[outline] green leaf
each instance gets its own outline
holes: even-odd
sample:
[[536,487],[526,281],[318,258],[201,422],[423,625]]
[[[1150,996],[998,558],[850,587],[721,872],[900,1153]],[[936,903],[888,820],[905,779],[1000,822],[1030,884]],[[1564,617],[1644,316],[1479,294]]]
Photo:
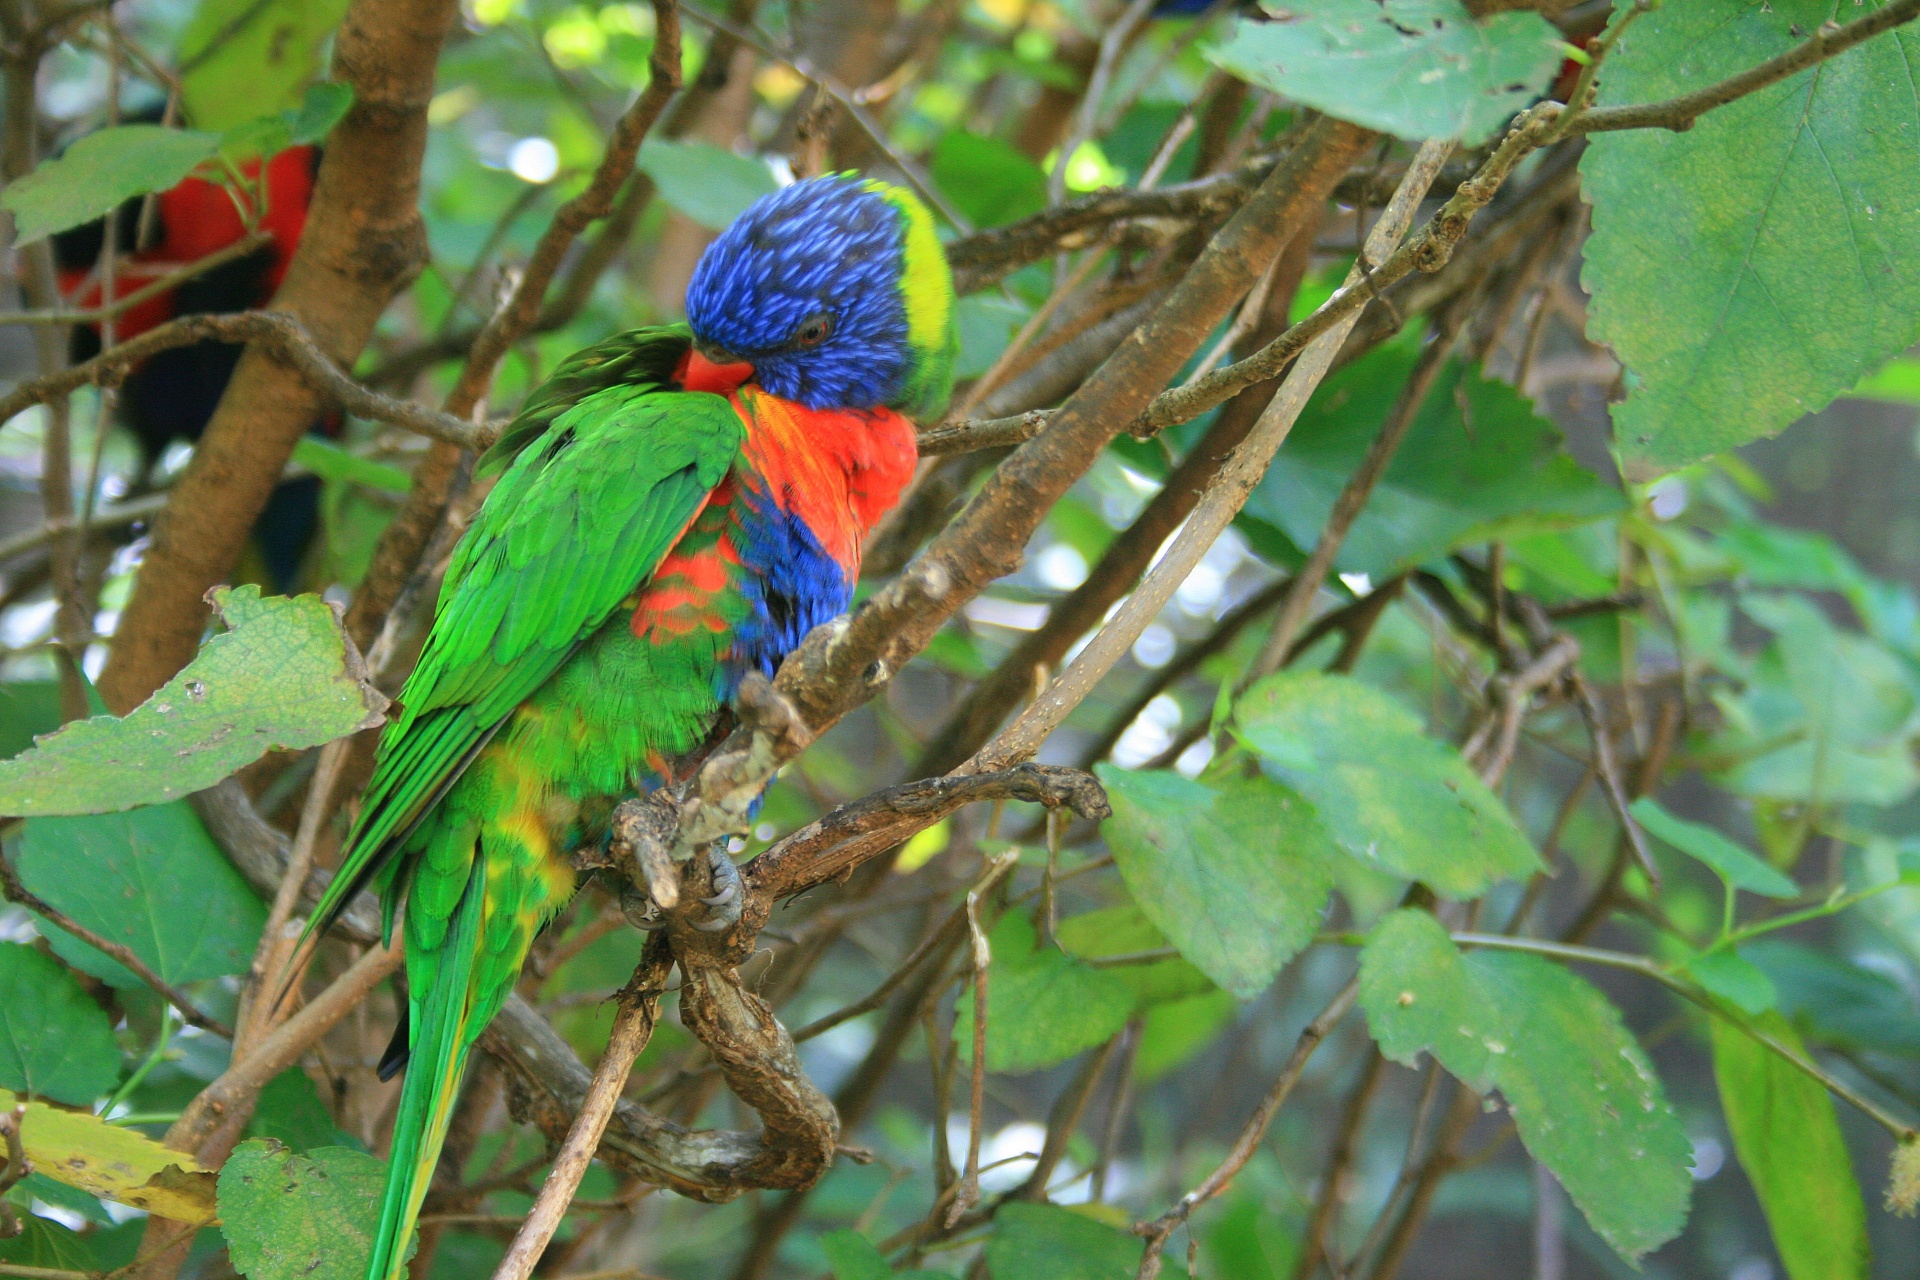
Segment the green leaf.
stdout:
[[1214,989],[1198,995],[1154,1004],[1141,1015],[1140,1041],[1134,1064],[1135,1079],[1144,1084],[1155,1082],[1183,1065],[1211,1043],[1219,1032],[1231,1023],[1242,1006],[1230,992]]
[[1778,997],[1774,984],[1765,972],[1737,953],[1736,949],[1723,947],[1698,954],[1687,961],[1686,970],[1708,991],[1752,1016],[1774,1008]]
[[[28,820],[20,840],[16,869],[27,888],[86,928],[125,945],[169,983],[175,984],[245,972],[266,917],[263,905],[184,801],[121,814]],[[70,963],[119,987],[138,987],[144,984],[117,962],[44,921],[39,926],[57,953]]]
[[0,758],[10,758],[32,746],[34,736],[56,730],[61,724],[61,695],[58,680],[34,680],[0,682]]
[[[1060,919],[1054,933],[1062,949],[1078,959],[1092,959],[1157,951],[1170,945],[1165,935],[1136,904],[1129,902]],[[1108,969],[1134,992],[1137,1010],[1169,1000],[1177,1000],[1217,990],[1213,981],[1186,959],[1176,956],[1152,962],[1116,965]]]
[[[1736,1028],[1715,1017],[1710,1022],[1715,1076],[1733,1145],[1766,1214],[1777,1251],[1791,1280],[1863,1280],[1871,1271],[1871,1253],[1862,1196],[1828,1090]],[[1804,1051],[1792,1028],[1779,1014],[1760,1017],[1759,1026],[1795,1050]]]
[[355,97],[351,84],[330,81],[307,86],[299,108],[290,121],[290,141],[294,146],[320,143],[352,108]]
[[696,223],[711,230],[722,230],[755,200],[779,187],[770,168],[762,160],[741,156],[729,150],[704,143],[649,138],[638,153],[637,166],[651,177],[664,201]]
[[22,1266],[45,1268],[57,1272],[91,1272],[97,1264],[86,1237],[62,1224],[34,1215],[21,1215],[21,1235],[11,1239],[0,1239],[0,1261]]
[[[1920,278],[1909,266],[1920,237],[1920,170],[1913,162],[1920,117],[1911,71],[1920,60],[1920,33],[1904,27],[1704,115],[1687,132],[1647,129],[1594,134],[1582,162],[1583,188],[1594,209],[1583,280],[1593,299],[1589,332],[1615,350],[1631,372],[1631,394],[1614,411],[1616,445],[1644,468],[1670,467],[1775,433],[1851,388],[1868,372],[1920,338]],[[1605,64],[1600,105],[1650,102],[1697,90],[1797,47],[1819,26],[1869,11],[1819,0],[1696,0],[1658,7],[1631,25]]]
[[[1133,1009],[1133,995],[1125,983],[1107,971],[1085,965],[1052,946],[1038,943],[1032,925],[1024,913],[1013,911],[1003,916],[988,936],[992,955],[989,973],[987,1067],[993,1072],[1022,1073],[1053,1065],[1109,1039],[1125,1024]],[[970,990],[959,1002],[954,1032],[963,1060],[971,1061],[973,1002]]]
[[1454,137],[1471,146],[1487,139],[1515,113],[1539,96],[1564,58],[1559,33],[1538,14],[1507,12],[1477,22],[1458,0],[1386,0],[1384,8],[1370,0],[1288,0],[1285,9],[1273,6],[1271,19],[1238,21],[1230,41],[1207,55],[1234,75],[1346,120],[1409,139]]
[[1202,972],[1241,999],[1251,999],[1269,985],[1281,967],[1310,941],[1331,887],[1331,845],[1309,806],[1289,790],[1263,778],[1225,779],[1211,785],[1167,771],[1133,772],[1101,764],[1097,770],[1115,809],[1102,831],[1134,899],[1148,919]]
[[310,1077],[297,1066],[282,1072],[262,1089],[247,1131],[249,1137],[272,1139],[296,1151],[305,1151],[328,1146],[360,1146],[357,1140],[339,1130]]
[[[1441,372],[1389,467],[1343,542],[1335,563],[1342,572],[1365,572],[1379,580],[1491,537],[1511,538],[1591,521],[1625,510],[1625,497],[1566,454],[1560,432],[1515,390],[1456,361]],[[1418,356],[1410,346],[1399,342],[1374,352],[1331,378],[1313,398],[1246,506],[1247,515],[1277,527],[1297,546],[1313,547],[1341,491],[1369,449]]]
[[1476,988],[1463,958],[1443,927],[1429,912],[1404,908],[1390,913],[1375,927],[1362,952],[1359,1000],[1382,1054],[1404,1065],[1413,1065],[1421,1052],[1429,1052],[1458,1078],[1482,1093],[1493,1084],[1495,1055],[1506,1053],[1505,1028],[1498,1009]]
[[[112,1125],[87,1112],[61,1109],[37,1101],[25,1103],[27,1110],[21,1133],[26,1155],[35,1168],[58,1181],[100,1197],[194,1225],[215,1218],[214,1177],[187,1154],[175,1151],[132,1129]],[[0,1109],[9,1109],[25,1100],[0,1088]]]
[[90,1194],[56,1181],[36,1171],[19,1184],[21,1193],[56,1207],[68,1210],[103,1226],[112,1226],[115,1220],[99,1199]]
[[1690,1188],[1691,1148],[1645,1055],[1604,996],[1567,970],[1534,955],[1482,950],[1461,957],[1438,923],[1422,912],[1401,909],[1378,925],[1363,957],[1361,1001],[1382,1051],[1404,1061],[1422,1047],[1477,1089],[1488,1076],[1507,1102],[1528,1151],[1552,1171],[1601,1237],[1631,1261],[1677,1234],[1685,1220]]
[[119,1077],[120,1053],[108,1016],[59,962],[22,943],[0,943],[0,1087],[79,1106],[89,1105],[111,1088]]
[[1782,1011],[1791,1017],[1800,1033],[1831,1047],[1920,1057],[1920,1012],[1899,982],[1889,976],[1797,942],[1770,937],[1744,945],[1740,953],[1766,973],[1777,990]]
[[102,129],[79,138],[59,156],[43,161],[34,171],[0,191],[0,205],[15,214],[17,243],[24,244],[102,216],[129,198],[172,187],[213,154],[220,140],[215,135],[148,124],[133,124]]
[[219,1174],[219,1210],[233,1265],[250,1280],[363,1280],[377,1224],[384,1176],[382,1162],[347,1148],[322,1148],[302,1157],[269,1140],[252,1139],[238,1146]]
[[957,379],[977,378],[987,372],[1006,348],[1014,335],[1028,318],[1029,309],[1005,298],[992,295],[972,295],[958,300],[955,305],[954,322],[960,346],[954,373]]
[[[1006,1203],[994,1217],[994,1233],[985,1250],[993,1280],[1133,1280],[1144,1244],[1139,1238],[1084,1213],[1051,1205]],[[1184,1276],[1184,1270],[1168,1257],[1161,1272],[1164,1277]]]
[[412,476],[403,469],[356,454],[336,444],[308,434],[297,443],[290,460],[294,465],[305,468],[327,481],[358,484],[398,494],[411,491]]
[[[1448,898],[1472,898],[1503,877],[1527,875],[1539,869],[1537,855],[1500,800],[1476,777],[1454,749],[1426,735],[1413,715],[1383,692],[1344,676],[1288,672],[1264,679],[1246,694],[1235,709],[1238,734],[1262,758],[1267,773],[1306,796],[1337,845],[1369,867],[1423,882]],[[1313,759],[1311,767],[1299,766],[1303,751]]]
[[1651,797],[1643,797],[1633,803],[1629,811],[1644,830],[1706,865],[1728,884],[1764,896],[1775,898],[1793,898],[1799,895],[1799,887],[1790,878],[1710,827],[1678,818],[1668,812]]
[[337,615],[319,596],[262,598],[257,587],[251,585],[215,591],[215,608],[231,629],[210,639],[186,668],[126,717],[98,716],[70,724],[13,760],[0,762],[0,813],[24,816],[113,812],[175,799],[209,786],[272,750],[300,750],[379,724],[387,700],[374,689],[358,657],[347,649]]
[[820,1245],[827,1258],[835,1280],[953,1280],[948,1273],[920,1269],[896,1272],[876,1246],[855,1230],[843,1229],[829,1233],[821,1238]]
[[320,69],[321,46],[346,12],[347,0],[201,0],[178,42],[182,92],[188,119],[199,128],[222,131],[256,118],[302,106],[303,93]]
[[954,129],[942,134],[930,158],[930,174],[935,185],[959,211],[978,226],[987,227],[1015,221],[1044,209],[1047,201],[1046,174],[1031,158],[1007,141]]
[[1747,594],[1740,597],[1740,609],[1775,635],[1774,643],[1764,650],[1740,693],[1719,696],[1728,725],[1714,742],[1714,752],[1738,760],[1717,779],[1737,792],[1774,799],[1819,804],[1853,801],[1876,805],[1896,804],[1920,786],[1912,749],[1920,692],[1907,662],[1871,638],[1837,628],[1813,602],[1802,596]]

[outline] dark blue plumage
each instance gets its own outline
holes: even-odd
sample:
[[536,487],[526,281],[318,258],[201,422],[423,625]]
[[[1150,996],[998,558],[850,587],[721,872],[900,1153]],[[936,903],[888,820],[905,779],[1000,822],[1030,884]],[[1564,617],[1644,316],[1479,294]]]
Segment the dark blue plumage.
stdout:
[[894,400],[910,370],[909,322],[901,291],[901,214],[896,205],[858,178],[833,176],[795,184],[756,203],[707,249],[691,281],[687,297],[688,321],[700,343],[753,364],[755,380],[770,393],[812,408],[877,406]]

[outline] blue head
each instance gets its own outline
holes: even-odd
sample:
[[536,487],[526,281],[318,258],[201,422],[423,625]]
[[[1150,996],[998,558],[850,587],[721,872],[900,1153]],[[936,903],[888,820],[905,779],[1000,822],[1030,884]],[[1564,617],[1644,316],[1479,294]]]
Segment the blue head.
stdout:
[[829,175],[792,184],[755,202],[708,247],[696,269],[687,293],[687,317],[703,356],[719,364],[742,360],[753,365],[755,382],[774,395],[817,409],[893,406],[923,420],[938,415],[950,388],[954,346],[951,279],[928,212],[911,193],[851,175]]

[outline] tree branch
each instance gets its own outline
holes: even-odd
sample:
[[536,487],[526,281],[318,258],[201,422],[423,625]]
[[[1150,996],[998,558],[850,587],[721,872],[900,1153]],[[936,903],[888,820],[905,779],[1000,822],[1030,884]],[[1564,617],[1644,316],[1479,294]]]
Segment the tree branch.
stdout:
[[1586,134],[1627,129],[1658,128],[1684,132],[1703,114],[1811,68],[1863,42],[1913,21],[1920,13],[1920,0],[1893,0],[1885,6],[1843,25],[1830,21],[1823,23],[1813,36],[1791,50],[1739,74],[1692,93],[1654,103],[1594,109],[1579,112],[1567,123],[1566,134]]

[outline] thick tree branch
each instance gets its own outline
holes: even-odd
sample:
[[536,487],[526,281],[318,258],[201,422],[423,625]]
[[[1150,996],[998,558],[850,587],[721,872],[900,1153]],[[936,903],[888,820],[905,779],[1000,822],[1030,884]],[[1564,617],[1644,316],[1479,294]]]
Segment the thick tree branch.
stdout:
[[[354,0],[336,36],[334,76],[354,88],[354,105],[329,137],[303,234],[272,308],[297,320],[337,365],[351,365],[389,301],[418,272],[427,251],[419,208],[419,175],[438,54],[459,7],[453,0]],[[190,660],[206,622],[205,592],[229,574],[297,441],[326,410],[327,397],[298,371],[252,349],[242,358],[154,534],[99,683],[109,707],[124,714]]]
[[[639,147],[681,84],[681,56],[677,5],[671,0],[654,0],[655,40],[649,59],[649,83],[622,115],[587,188],[560,207],[544,231],[511,297],[480,331],[460,375],[442,406],[448,415],[467,419],[484,399],[501,357],[538,319],[542,302],[569,248],[588,225],[614,211],[616,197],[633,172]],[[413,486],[400,510],[380,536],[367,572],[347,611],[346,629],[363,648],[371,645],[380,625],[401,594],[442,519],[461,456],[460,446],[437,442],[415,469]]]

